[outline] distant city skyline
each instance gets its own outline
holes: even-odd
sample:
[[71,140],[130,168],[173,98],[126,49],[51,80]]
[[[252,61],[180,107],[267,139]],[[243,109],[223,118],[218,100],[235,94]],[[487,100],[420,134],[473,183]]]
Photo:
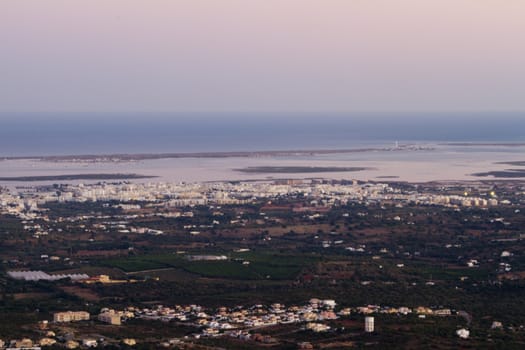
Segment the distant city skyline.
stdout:
[[[525,37],[525,2],[517,0],[375,0],[220,0],[141,1],[135,0],[82,0],[73,2],[65,0],[3,0],[0,4],[0,120],[13,113],[106,112],[179,112],[256,113],[279,112],[315,113],[326,112],[445,112],[524,111],[525,49],[520,40]],[[82,119],[81,114],[68,117]]]

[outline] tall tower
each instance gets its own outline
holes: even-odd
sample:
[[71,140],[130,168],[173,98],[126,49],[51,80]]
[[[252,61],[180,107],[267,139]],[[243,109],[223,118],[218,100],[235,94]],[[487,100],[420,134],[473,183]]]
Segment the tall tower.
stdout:
[[369,333],[373,333],[374,331],[374,317],[365,317],[365,332]]

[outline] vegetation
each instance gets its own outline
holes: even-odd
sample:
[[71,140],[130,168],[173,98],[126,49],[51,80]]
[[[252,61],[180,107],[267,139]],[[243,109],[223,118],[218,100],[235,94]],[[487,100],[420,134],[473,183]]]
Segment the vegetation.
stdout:
[[[37,334],[36,321],[50,318],[53,312],[64,310],[86,310],[96,314],[103,307],[197,304],[209,307],[280,303],[288,305],[303,304],[311,298],[335,299],[341,308],[371,305],[449,308],[455,311],[464,311],[472,317],[471,322],[460,316],[421,319],[416,316],[376,315],[377,333],[370,335],[362,333],[362,315],[354,315],[331,322],[332,332],[317,335],[294,327],[278,327],[258,330],[263,334],[279,339],[278,348],[296,348],[299,341],[310,341],[318,347],[351,344],[358,348],[469,349],[498,348],[519,349],[525,345],[523,290],[525,286],[525,249],[523,235],[525,204],[514,187],[499,187],[498,192],[516,204],[491,208],[453,208],[411,205],[402,207],[383,203],[353,203],[333,206],[328,210],[298,213],[291,210],[295,206],[310,206],[302,196],[278,198],[270,205],[263,201],[241,206],[224,206],[217,208],[198,206],[177,209],[182,213],[191,212],[193,216],[165,217],[150,214],[164,209],[149,208],[142,202],[140,210],[129,212],[117,207],[115,203],[51,203],[47,205],[49,221],[34,222],[50,233],[37,239],[19,219],[7,216],[0,217],[0,314],[0,339]],[[154,347],[162,337],[191,335],[195,328],[181,325],[133,321],[120,328],[105,327],[95,322],[67,326],[79,334],[90,333],[91,329],[108,338],[138,335],[151,341],[140,344],[138,348]],[[124,283],[108,284],[79,284],[68,280],[31,282],[17,281],[7,277],[6,270],[29,269],[60,273],[106,274]],[[230,349],[267,348],[260,344],[227,338],[195,340],[197,346],[221,346]],[[127,222],[127,227],[144,227],[162,231],[159,236],[116,228],[119,222]],[[466,342],[454,335],[457,327],[468,327],[473,337]],[[194,255],[226,256],[226,260],[208,261],[191,260]],[[491,330],[492,321],[503,322],[503,329]],[[466,189],[457,188],[458,195]]]

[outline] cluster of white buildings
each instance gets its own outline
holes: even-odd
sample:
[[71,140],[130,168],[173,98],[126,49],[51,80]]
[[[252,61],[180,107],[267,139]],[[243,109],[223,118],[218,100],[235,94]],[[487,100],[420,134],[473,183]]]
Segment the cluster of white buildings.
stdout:
[[[493,192],[487,194],[487,198],[473,197],[466,193],[462,196],[457,195],[427,194],[414,191],[404,191],[387,184],[348,182],[342,183],[311,180],[296,180],[290,181],[226,182],[202,183],[165,183],[159,182],[137,183],[124,183],[73,184],[60,186],[22,187],[15,193],[4,189],[0,190],[0,214],[7,214],[19,217],[24,225],[24,230],[30,233],[36,238],[49,235],[54,232],[52,227],[43,227],[42,222],[50,222],[45,210],[39,208],[47,202],[59,202],[118,201],[113,206],[124,210],[121,223],[109,222],[99,228],[115,228],[122,233],[142,233],[154,235],[163,235],[162,231],[141,227],[131,227],[127,221],[141,216],[192,217],[194,212],[181,210],[182,206],[207,205],[211,207],[230,204],[240,205],[267,199],[268,203],[281,198],[299,198],[304,201],[304,207],[287,208],[295,213],[305,213],[312,221],[321,216],[331,207],[356,202],[367,205],[373,203],[389,203],[401,206],[410,203],[422,205],[461,206],[467,207],[478,206],[483,207],[511,203],[505,200],[500,203]],[[84,215],[75,217],[59,218],[58,221],[76,222],[91,219],[95,216]],[[193,234],[199,234],[199,227],[189,225],[188,230]],[[220,217],[215,217],[211,225],[202,226],[205,228],[220,224]],[[270,219],[261,212],[261,221]],[[401,217],[395,217],[391,220],[401,221]],[[230,225],[240,221],[231,220]],[[107,216],[108,220],[118,216]],[[34,223],[39,218],[42,223]],[[98,220],[106,216],[97,216]],[[57,228],[57,233],[63,229]],[[407,224],[414,224],[408,220]]]
[[[364,316],[364,332],[371,333],[375,331],[375,314],[393,314],[402,315],[417,314],[421,319],[428,315],[437,316],[450,316],[454,313],[449,309],[435,309],[421,306],[417,308],[399,307],[387,307],[376,305],[371,305],[349,308],[341,308],[336,312],[337,303],[331,299],[322,299],[312,298],[306,305],[298,306],[288,306],[278,303],[267,305],[254,305],[250,307],[239,306],[231,308],[223,307],[211,310],[198,305],[177,305],[173,307],[168,307],[160,305],[150,308],[129,307],[123,310],[103,308],[96,317],[98,321],[118,326],[133,318],[158,321],[184,323],[199,328],[199,332],[194,334],[194,338],[224,336],[235,337],[239,339],[266,342],[275,341],[270,337],[266,337],[256,333],[257,329],[271,326],[289,324],[303,324],[302,329],[318,333],[330,331],[332,327],[326,322],[356,313]],[[48,331],[43,338],[35,342],[30,339],[26,339],[10,342],[9,346],[26,349],[57,344],[56,334],[52,331]],[[85,311],[67,311],[54,313],[53,318],[53,323],[64,323],[84,321],[90,320],[90,314]],[[63,345],[69,349],[81,347],[94,347],[98,346],[97,340],[90,338],[85,338],[77,340],[70,339]],[[135,339],[123,339],[122,343],[132,346],[136,344]],[[47,329],[48,321],[41,321],[43,330]],[[492,328],[501,327],[501,323],[497,322]],[[0,348],[4,348],[5,344],[0,340]],[[457,336],[464,337],[465,333],[461,332]]]
[[391,314],[404,315],[415,314],[423,318],[427,316],[450,316],[454,314],[449,308],[439,308],[419,307],[415,308],[401,307],[386,307],[378,305],[369,305],[351,308],[342,308],[336,312],[336,301],[329,299],[321,299],[313,298],[305,306],[288,306],[278,303],[267,305],[254,305],[250,307],[239,306],[234,308],[220,307],[212,312],[199,305],[180,305],[169,307],[160,305],[152,308],[143,308],[129,307],[121,311],[103,309],[98,320],[103,315],[112,315],[120,317],[118,323],[105,322],[113,324],[117,324],[131,318],[169,322],[187,323],[201,329],[197,336],[212,336],[227,335],[241,337],[246,340],[250,338],[250,330],[277,325],[304,323],[304,329],[319,332],[329,331],[330,327],[324,322],[348,316],[353,313],[366,316],[365,328],[366,332],[374,332],[374,318],[370,315],[379,314]]
[[195,305],[168,307],[160,306],[150,309],[131,309],[135,312],[135,317],[148,320],[153,320],[187,322],[203,329],[201,335],[206,336],[217,335],[228,330],[241,329],[252,329],[282,324],[288,324],[306,322],[306,323],[320,321],[336,319],[339,317],[334,311],[336,304],[334,300],[324,300],[312,299],[307,305],[286,307],[282,304],[276,303],[269,306],[261,305],[257,305],[247,308],[243,307],[229,308],[223,307],[219,308],[213,313],[207,312],[203,307]]
[[121,204],[124,210],[140,209],[140,205],[128,203],[137,202],[161,203],[168,207],[180,207],[192,205],[211,205],[246,204],[258,199],[270,199],[285,196],[302,196],[318,206],[328,206],[358,201],[363,203],[378,202],[402,202],[431,205],[458,206],[495,206],[499,203],[494,194],[485,198],[468,196],[415,193],[415,191],[405,192],[388,184],[378,183],[328,183],[312,180],[302,180],[290,182],[269,181],[247,182],[182,183],[149,182],[145,183],[110,183],[62,185],[58,188],[51,187],[29,188],[20,189],[18,193],[0,192],[0,212],[32,217],[32,213],[39,210],[39,205],[49,202],[59,202],[116,201],[129,204]]
[[416,198],[415,202],[417,203],[438,205],[449,206],[478,207],[496,206],[499,204],[498,199],[494,198],[484,198],[476,197],[465,195],[462,196],[458,195],[432,195],[430,196],[420,196]]

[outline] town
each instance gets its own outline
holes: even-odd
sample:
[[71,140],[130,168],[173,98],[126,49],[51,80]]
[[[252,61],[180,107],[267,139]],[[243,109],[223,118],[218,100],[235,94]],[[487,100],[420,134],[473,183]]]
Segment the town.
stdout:
[[[0,335],[6,348],[172,347],[177,348],[314,348],[337,347],[403,348],[412,341],[413,335],[424,333],[441,348],[513,341],[519,344],[525,338],[524,323],[517,307],[525,269],[523,238],[525,188],[520,182],[498,181],[419,183],[310,179],[189,183],[135,182],[127,181],[40,185],[4,188],[0,192],[2,295],[0,306],[4,315]],[[9,315],[16,315],[14,323],[8,323]]]
[[[134,319],[191,325],[197,331],[190,336],[162,340],[158,345],[165,348],[191,342],[202,337],[228,337],[246,341],[252,341],[272,345],[278,345],[279,339],[257,333],[260,329],[279,325],[300,324],[300,329],[309,332],[317,333],[334,332],[332,328],[324,322],[331,321],[357,314],[363,316],[363,333],[373,333],[375,329],[374,314],[383,314],[405,316],[413,313],[422,319],[429,317],[454,317],[459,314],[448,309],[433,309],[421,306],[413,310],[407,307],[382,307],[378,305],[370,305],[353,308],[343,308],[335,312],[336,304],[335,300],[321,300],[313,297],[307,305],[286,307],[278,302],[268,306],[259,304],[248,307],[236,306],[235,308],[219,307],[211,313],[200,305],[177,305],[173,307],[158,305],[152,308],[127,307],[123,310],[103,308],[95,319],[102,323],[124,327],[126,322]],[[71,333],[67,334],[69,328],[60,326],[90,320],[90,314],[85,311],[54,312],[52,321],[44,320],[39,322],[39,328],[43,336],[38,340],[25,339],[11,340],[7,343],[9,348],[37,348],[61,343],[67,349],[98,347],[100,341],[103,345],[120,344],[131,346],[137,345],[137,340],[132,338],[116,339],[100,338],[93,335],[75,339]],[[313,349],[312,343],[300,342],[297,346],[302,349]],[[469,334],[468,330],[460,329],[457,333],[462,339],[467,339]],[[503,327],[499,321],[492,325],[493,329]],[[459,312],[460,317],[469,317],[468,314]],[[0,348],[7,344],[0,339]]]

